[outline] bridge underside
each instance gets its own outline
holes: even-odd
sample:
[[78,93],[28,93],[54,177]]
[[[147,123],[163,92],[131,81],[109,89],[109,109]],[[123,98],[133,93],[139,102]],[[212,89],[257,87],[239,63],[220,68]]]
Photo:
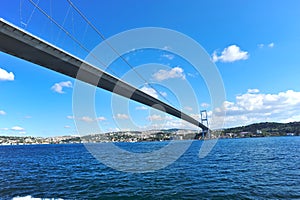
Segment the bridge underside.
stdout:
[[204,130],[209,130],[206,126],[188,115],[169,105],[149,95],[121,80],[78,58],[48,43],[37,37],[32,35],[0,18],[0,51],[7,53],[49,69],[74,78],[125,97],[162,111],[184,120]]

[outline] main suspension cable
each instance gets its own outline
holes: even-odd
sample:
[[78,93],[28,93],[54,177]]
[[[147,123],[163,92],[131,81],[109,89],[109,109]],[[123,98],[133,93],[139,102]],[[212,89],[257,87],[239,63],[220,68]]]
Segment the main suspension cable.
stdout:
[[[66,34],[72,40],[81,48],[89,54],[95,59],[102,65],[111,72],[114,76],[118,77],[116,73],[111,69],[102,61],[96,56],[78,40],[71,34],[62,26],[55,20],[49,15],[32,0],[29,0],[30,3],[44,15],[54,24]],[[160,96],[171,105],[171,103],[159,92],[138,73],[134,68],[118,51],[109,43],[101,32],[87,19],[73,3],[69,0],[67,0],[69,3],[80,15],[97,33],[108,46],[125,62],[141,79],[148,85]]]
[[[89,54],[91,54],[93,57],[95,59],[102,65],[105,67],[107,67],[107,65],[99,59],[87,48],[79,41],[72,35],[63,27],[55,20],[50,16],[41,8],[35,3],[34,4],[33,0],[29,0],[29,2],[33,5],[44,15],[50,20],[60,29],[76,43],[84,50]],[[110,69],[109,69],[113,75],[117,77],[117,75]]]
[[82,12],[75,6],[71,0],[67,0],[69,4],[70,5],[71,5],[76,12],[84,19],[101,38],[105,44],[107,44],[121,59],[122,60],[137,74],[139,78],[143,80],[145,83],[146,84],[151,87],[154,91],[166,101],[170,104],[171,104],[169,100],[167,99],[149,83],[148,82],[143,76],[139,73],[138,72],[124,57],[124,56],[119,53],[106,39],[104,35],[96,28]]

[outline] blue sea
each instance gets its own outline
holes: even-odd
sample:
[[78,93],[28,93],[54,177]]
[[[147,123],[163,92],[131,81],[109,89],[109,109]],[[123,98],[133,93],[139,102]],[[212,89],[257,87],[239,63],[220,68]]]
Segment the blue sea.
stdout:
[[[0,199],[31,199],[35,198],[56,199],[300,199],[300,137],[272,137],[268,138],[226,139],[219,139],[212,151],[205,158],[199,158],[198,154],[203,141],[194,141],[188,150],[175,162],[167,167],[153,172],[141,173],[120,172],[106,166],[93,157],[83,144],[49,145],[0,146]],[[142,142],[140,143],[123,143],[117,144],[125,149],[148,149],[164,146],[168,142]]]

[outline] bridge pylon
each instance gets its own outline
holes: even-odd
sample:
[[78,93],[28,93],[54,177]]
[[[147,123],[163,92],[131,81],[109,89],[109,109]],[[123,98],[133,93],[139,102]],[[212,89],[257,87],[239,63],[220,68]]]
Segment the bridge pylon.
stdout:
[[201,129],[203,130],[195,135],[195,139],[205,139],[207,137],[211,138],[210,137],[210,132],[208,126],[208,119],[207,110],[202,110],[200,111],[201,123],[203,124],[208,128],[206,129]]

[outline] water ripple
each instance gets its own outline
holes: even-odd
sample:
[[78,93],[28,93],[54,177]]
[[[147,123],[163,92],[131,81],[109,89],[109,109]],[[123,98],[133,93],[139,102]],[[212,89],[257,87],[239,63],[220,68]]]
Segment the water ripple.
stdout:
[[[85,149],[84,145],[42,145],[20,146],[0,146],[0,199],[10,199],[14,197],[22,197],[76,199],[300,199],[300,137],[280,137],[276,138],[233,139],[219,140],[213,150],[207,157],[200,159],[197,155],[202,142],[198,141],[193,142],[187,152],[174,163],[164,169],[155,172],[138,174],[119,172],[107,167],[99,162]],[[162,147],[168,143],[119,143],[119,147],[137,152],[148,152]]]

